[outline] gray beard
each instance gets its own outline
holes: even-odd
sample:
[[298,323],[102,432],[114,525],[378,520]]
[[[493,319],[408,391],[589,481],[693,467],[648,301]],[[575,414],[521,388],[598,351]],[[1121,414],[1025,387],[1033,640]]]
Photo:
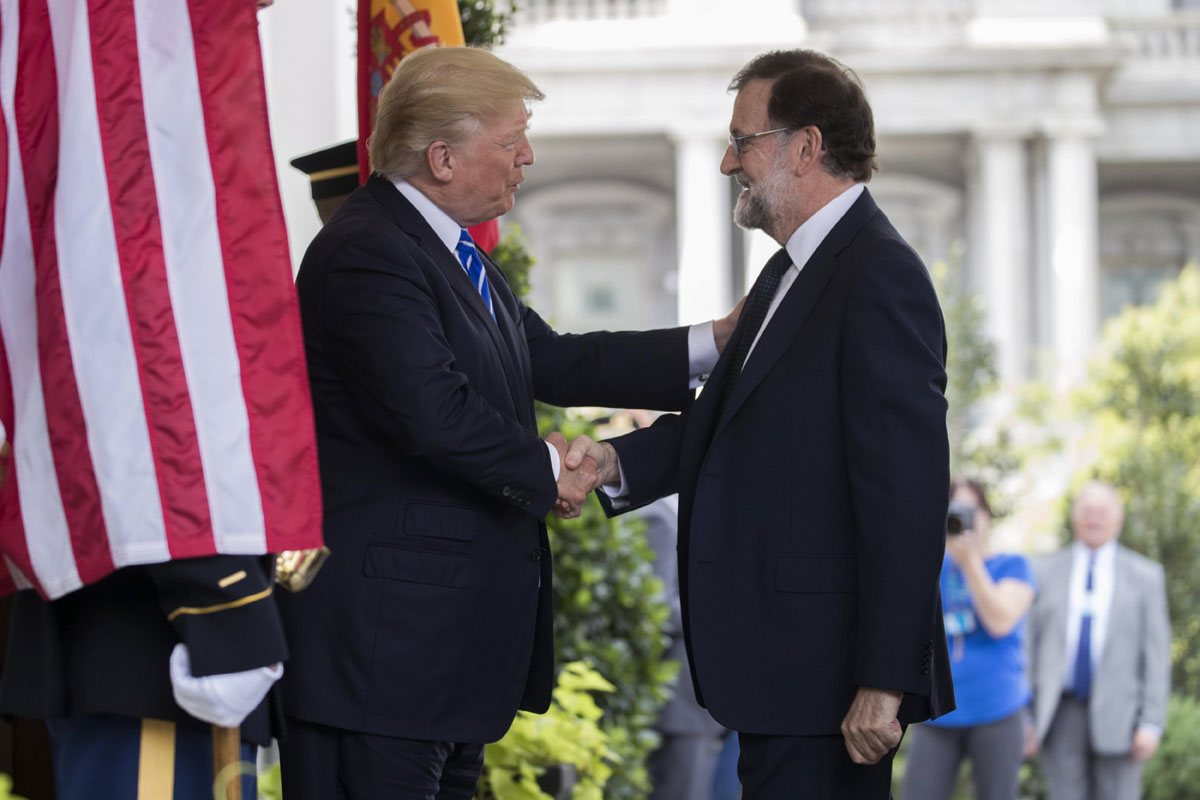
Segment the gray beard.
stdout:
[[760,229],[771,235],[780,217],[780,212],[787,189],[787,177],[784,173],[781,162],[777,161],[772,167],[771,171],[761,180],[744,189],[739,195],[734,208],[734,221],[740,227],[746,230]]
[[761,229],[766,231],[773,217],[766,203],[756,188],[752,187],[744,190],[738,197],[734,211],[734,221],[741,228],[747,230]]

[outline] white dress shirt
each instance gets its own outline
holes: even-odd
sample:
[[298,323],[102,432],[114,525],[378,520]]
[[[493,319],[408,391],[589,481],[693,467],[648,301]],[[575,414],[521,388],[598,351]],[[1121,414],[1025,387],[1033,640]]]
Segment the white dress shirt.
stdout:
[[[395,187],[414,207],[457,261],[457,246],[460,240],[462,228],[458,223],[413,185],[404,180],[394,181]],[[691,326],[688,333],[689,385],[694,389],[705,381],[718,359],[712,321]],[[561,466],[558,451],[547,442],[554,476],[557,481]]]
[[793,263],[780,278],[780,283],[761,326],[748,353],[752,353],[786,294],[812,255],[865,189],[864,184],[856,183],[826,204],[801,225],[789,238],[785,247]]
[[[1112,541],[1095,550],[1096,559],[1093,574],[1093,590],[1091,594],[1091,610],[1090,647],[1093,670],[1099,663],[1107,635],[1113,596],[1116,542]],[[1072,546],[1072,567],[1069,588],[1066,633],[1066,662],[1064,666],[1064,687],[1072,687],[1082,618],[1088,606],[1088,594],[1085,589],[1089,560],[1093,551],[1077,540]]]

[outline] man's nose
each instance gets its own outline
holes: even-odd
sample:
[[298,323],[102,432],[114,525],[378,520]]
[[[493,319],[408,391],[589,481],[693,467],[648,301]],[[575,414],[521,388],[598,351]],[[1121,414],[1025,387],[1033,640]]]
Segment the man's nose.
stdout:
[[740,170],[740,161],[733,151],[732,145],[728,145],[723,156],[720,166],[720,170],[722,174],[732,177],[734,173]]

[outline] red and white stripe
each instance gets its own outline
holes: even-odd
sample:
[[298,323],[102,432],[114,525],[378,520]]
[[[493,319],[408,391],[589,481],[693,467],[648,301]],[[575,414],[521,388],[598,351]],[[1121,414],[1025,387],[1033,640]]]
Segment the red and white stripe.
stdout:
[[122,566],[221,553],[251,554],[319,546],[321,513],[311,406],[280,201],[274,176],[253,0],[0,0],[0,211],[0,415],[14,447],[13,469],[0,497],[0,544],[17,584],[31,582],[49,598],[61,596]]

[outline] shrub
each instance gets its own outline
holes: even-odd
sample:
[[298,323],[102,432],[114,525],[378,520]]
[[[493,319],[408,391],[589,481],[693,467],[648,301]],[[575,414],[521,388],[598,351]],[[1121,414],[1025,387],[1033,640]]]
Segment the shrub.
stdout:
[[603,713],[589,692],[611,693],[616,688],[583,662],[577,661],[565,665],[560,673],[550,709],[543,715],[520,711],[506,735],[500,742],[488,746],[485,768],[480,787],[483,796],[493,796],[498,800],[551,800],[538,786],[537,779],[549,767],[561,764],[574,765],[578,776],[572,795],[573,800],[603,800],[605,786],[612,773],[611,765],[618,756],[609,746],[609,737],[598,723]]
[[1200,700],[1200,597],[1192,589],[1200,580],[1200,273],[1194,267],[1185,269],[1177,281],[1165,287],[1156,305],[1129,309],[1106,324],[1099,352],[1091,365],[1088,384],[1078,397],[1089,416],[1098,458],[1095,467],[1080,478],[1095,476],[1123,489],[1126,500],[1126,519],[1120,542],[1163,564],[1174,637],[1172,649],[1174,687]]
[[6,774],[0,773],[0,800],[26,800],[22,797],[11,793],[12,785],[12,779]]
[[1143,781],[1143,796],[1145,800],[1181,800],[1200,796],[1200,703],[1190,697],[1175,695],[1169,703],[1167,728],[1157,754],[1146,763]]

